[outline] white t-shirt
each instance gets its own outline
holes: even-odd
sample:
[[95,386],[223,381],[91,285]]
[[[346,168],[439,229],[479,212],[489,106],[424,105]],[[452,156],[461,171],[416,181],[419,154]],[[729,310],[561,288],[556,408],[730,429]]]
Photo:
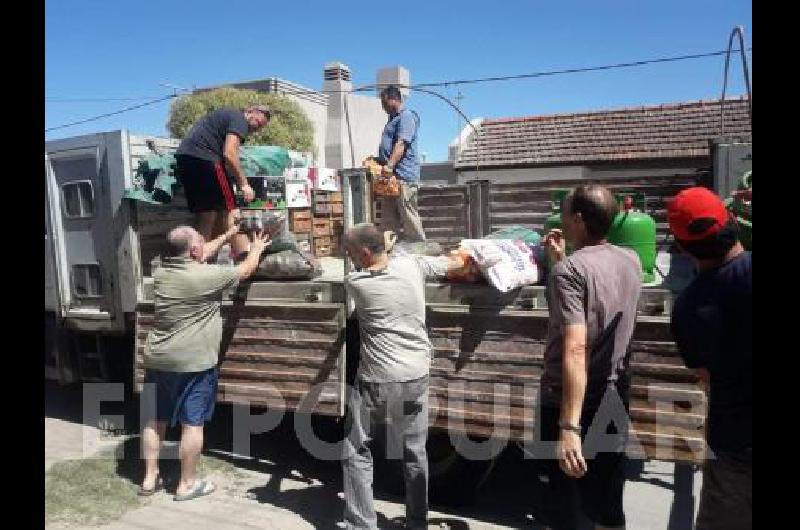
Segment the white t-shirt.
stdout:
[[362,380],[370,382],[404,382],[420,378],[429,374],[432,350],[425,323],[425,275],[413,257],[401,256],[390,259],[385,269],[377,272],[365,271],[351,273],[345,279],[345,286],[354,303],[358,318],[361,338],[360,361],[358,375]]

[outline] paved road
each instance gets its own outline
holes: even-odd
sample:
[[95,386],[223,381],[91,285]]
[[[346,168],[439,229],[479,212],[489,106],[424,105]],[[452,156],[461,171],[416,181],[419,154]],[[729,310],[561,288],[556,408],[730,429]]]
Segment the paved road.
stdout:
[[[243,459],[230,457],[230,408],[221,405],[207,436],[209,454],[231,460],[241,472],[241,477],[213,476],[221,488],[207,499],[177,504],[166,494],[159,494],[142,507],[127,513],[120,520],[102,528],[119,529],[144,528],[174,530],[181,528],[205,529],[275,528],[280,529],[333,528],[342,511],[340,465],[335,462],[325,462],[314,459],[298,444],[292,433],[290,422],[286,422],[273,431],[252,437],[253,458]],[[473,505],[460,507],[434,505],[431,516],[434,529],[442,523],[454,529],[538,528],[527,515],[533,494],[530,467],[515,450],[508,450],[503,455]],[[695,495],[674,495],[676,479],[674,465],[648,461],[641,470],[632,469],[632,479],[626,484],[625,505],[629,528],[640,530],[690,530],[700,484],[700,473],[678,471],[677,482],[685,489],[694,487]],[[80,456],[83,442],[80,388],[62,388],[48,384],[46,394],[45,465],[61,459]],[[395,528],[392,520],[403,515],[402,499],[385,491],[378,491],[376,504],[380,515],[382,527]],[[135,401],[126,405],[104,405],[104,414],[126,414],[127,429],[136,430]],[[92,440],[97,440],[99,431],[93,428],[86,431]],[[137,439],[131,439],[126,450],[136,451]]]

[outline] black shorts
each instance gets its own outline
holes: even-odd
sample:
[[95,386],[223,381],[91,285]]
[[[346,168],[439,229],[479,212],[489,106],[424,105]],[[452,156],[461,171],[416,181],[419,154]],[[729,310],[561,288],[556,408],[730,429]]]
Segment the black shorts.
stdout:
[[[579,479],[570,478],[560,468],[554,448],[539,453],[537,464],[541,497],[534,514],[538,521],[555,530],[575,530],[580,527],[580,522],[584,515],[597,525],[609,527],[616,527],[625,525],[623,498],[625,456],[624,452],[599,452],[591,459],[585,454],[587,473]],[[559,438],[560,408],[542,406],[539,411],[537,425],[540,430],[539,439],[546,442],[556,442]],[[581,419],[582,435],[584,440],[595,413],[583,411]],[[618,447],[624,448],[624,437],[611,423],[604,432],[619,437]]]
[[189,211],[193,213],[208,211],[230,211],[235,209],[235,203],[232,185],[221,162],[213,162],[192,156],[186,155],[176,155],[176,177],[185,190]]

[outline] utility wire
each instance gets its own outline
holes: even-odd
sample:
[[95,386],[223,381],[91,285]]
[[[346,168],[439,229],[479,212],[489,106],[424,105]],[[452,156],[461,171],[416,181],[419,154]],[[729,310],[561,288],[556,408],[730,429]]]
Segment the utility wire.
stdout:
[[[671,62],[720,56],[728,54],[728,50],[698,54],[667,57],[632,62],[590,67],[577,68],[504,76],[490,77],[461,80],[455,80],[432,83],[425,83],[414,85],[416,87],[430,87],[469,84],[488,82],[514,80],[549,76],[565,74],[578,73],[607,70]],[[752,46],[746,50],[752,52]]]
[[[550,76],[608,70],[688,60],[713,57],[727,55],[728,49],[714,52],[657,58],[639,61],[598,66],[547,71],[505,76],[500,76],[458,80],[449,80],[411,85],[396,85],[400,88],[417,89],[421,88],[446,87],[450,86],[525,79]],[[370,84],[347,90],[320,90],[304,89],[297,87],[285,87],[279,86],[275,93],[283,93],[291,95],[353,93],[366,91],[384,87],[384,85]],[[752,46],[745,51],[752,52]],[[742,51],[738,49],[730,51],[737,52]]]
[[174,94],[145,102],[140,104],[115,111],[95,116],[81,120],[45,129],[45,133],[61,129],[98,120],[107,117],[120,114],[137,109],[178,97]]
[[[599,66],[557,70],[512,75],[456,80],[448,80],[436,82],[422,83],[402,88],[449,87],[453,85],[461,85],[524,79],[584,72],[599,71],[655,64],[720,56],[728,54],[728,49],[714,52],[666,57],[639,61]],[[320,93],[333,94],[347,92],[358,92],[378,88],[378,85],[369,85],[350,90],[322,90],[304,89],[297,87],[279,87],[276,93],[284,93],[292,95],[310,94],[315,95]],[[138,100],[146,98],[62,98],[52,97],[47,99],[51,101],[88,102]],[[752,52],[752,46],[745,51]],[[739,49],[729,51],[734,52],[742,51]]]
[[[728,50],[714,52],[667,57],[624,63],[599,66],[567,69],[503,76],[433,82],[399,87],[423,91],[424,88],[439,87],[525,79],[567,74],[616,69],[655,64],[720,56],[728,54]],[[152,100],[116,111],[95,116],[82,120],[45,129],[48,132],[98,120],[107,117],[127,112],[173,98],[178,97],[178,93]],[[348,90],[305,90],[294,87],[281,87],[275,92],[292,95],[313,94],[323,93],[328,94],[359,92],[381,88],[381,85],[367,85]],[[752,46],[745,51],[752,51]],[[434,95],[441,97],[438,93]],[[113,98],[104,98],[110,100]]]
[[96,102],[129,101],[138,101],[152,99],[158,96],[152,96],[134,97],[102,98],[79,98],[57,97],[45,97],[46,103],[82,103],[87,102],[91,103]]

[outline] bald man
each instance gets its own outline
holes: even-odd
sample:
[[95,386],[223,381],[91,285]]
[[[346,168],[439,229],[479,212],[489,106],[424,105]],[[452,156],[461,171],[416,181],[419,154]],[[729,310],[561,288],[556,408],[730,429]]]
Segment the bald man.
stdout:
[[348,413],[352,427],[346,439],[343,464],[345,508],[344,527],[353,529],[377,528],[377,517],[374,507],[372,487],[372,459],[370,444],[376,428],[388,421],[389,458],[402,457],[406,484],[406,508],[407,528],[427,528],[428,498],[428,470],[426,448],[428,425],[428,390],[432,347],[427,334],[425,319],[425,267],[412,256],[390,257],[386,250],[384,236],[374,225],[365,223],[356,226],[347,232],[344,243],[347,253],[357,270],[345,278],[345,287],[355,306],[361,338],[360,359],[355,382],[348,399]]
[[146,473],[138,494],[149,496],[163,487],[163,481],[159,475],[158,462],[161,443],[167,426],[182,425],[182,432],[180,445],[181,475],[175,496],[178,501],[193,499],[213,492],[215,487],[212,483],[195,479],[197,459],[202,449],[204,423],[211,419],[215,402],[218,376],[217,365],[223,329],[220,308],[224,291],[235,287],[239,281],[247,279],[257,268],[260,256],[269,243],[267,234],[253,234],[249,255],[236,267],[205,264],[209,257],[215,255],[221,246],[239,231],[235,226],[208,243],[195,229],[188,226],[179,226],[167,235],[170,253],[153,273],[155,301],[154,322],[146,342],[143,362],[146,386],[141,399],[155,399],[149,408],[155,411],[155,417],[147,418],[142,437]]
[[[544,495],[541,514],[537,518],[553,529],[564,530],[577,529],[583,511],[597,528],[625,528],[625,518],[623,509],[624,455],[628,402],[628,351],[635,324],[641,284],[641,265],[636,252],[609,244],[606,236],[618,211],[616,199],[608,189],[593,184],[575,188],[564,201],[562,212],[563,231],[554,230],[545,237],[545,244],[554,265],[548,278],[547,292],[550,317],[537,417],[539,440],[558,443],[551,455],[552,444],[541,457],[544,463]],[[590,428],[596,429],[608,444],[582,447]],[[613,417],[613,427],[600,420],[593,426],[594,417],[604,418]],[[569,242],[575,251],[566,257],[565,242]]]

